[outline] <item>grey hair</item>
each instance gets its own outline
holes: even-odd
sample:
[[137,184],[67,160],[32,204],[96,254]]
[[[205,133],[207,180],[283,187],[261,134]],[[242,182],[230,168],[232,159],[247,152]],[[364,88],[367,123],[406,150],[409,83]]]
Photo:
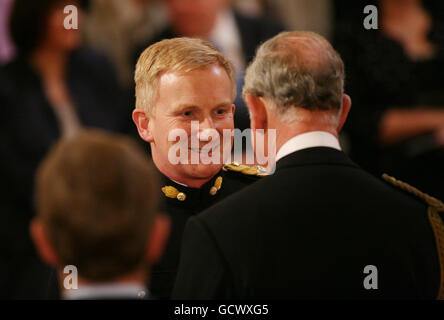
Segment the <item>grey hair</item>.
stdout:
[[337,115],[341,109],[345,74],[343,61],[339,55],[325,38],[313,32],[293,31],[281,33],[265,42],[260,46],[252,63],[247,67],[243,95],[250,93],[256,96],[265,98],[271,101],[271,107],[276,110],[278,116],[284,121],[288,122],[298,107],[313,111],[330,111]]

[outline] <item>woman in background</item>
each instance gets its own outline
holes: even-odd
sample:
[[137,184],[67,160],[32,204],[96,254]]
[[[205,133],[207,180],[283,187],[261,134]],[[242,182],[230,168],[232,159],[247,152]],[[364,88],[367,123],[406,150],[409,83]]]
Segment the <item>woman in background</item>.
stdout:
[[[352,98],[353,104],[346,129],[351,141],[352,156],[358,163],[378,175],[385,172],[414,185],[436,197],[444,198],[444,82],[442,76],[444,69],[444,7],[442,1],[398,0],[381,0],[373,3],[379,9],[378,29],[366,30],[363,26],[364,17],[363,8],[372,1],[354,3],[337,1],[336,45],[344,60],[347,74],[346,89]],[[344,12],[350,16],[344,18]]]
[[79,28],[82,24],[83,4],[78,1],[54,0],[15,0],[11,13],[10,22],[11,37],[16,47],[16,58],[0,69],[0,195],[0,246],[4,246],[0,251],[0,295],[9,298],[41,298],[47,295],[47,271],[36,256],[28,234],[28,224],[34,214],[33,195],[33,184],[36,167],[57,139],[71,137],[83,126],[99,127],[110,131],[127,132],[130,127],[130,107],[128,97],[119,87],[112,69],[102,56],[82,47],[81,30],[65,29],[64,21],[68,14],[64,13],[64,6],[75,5],[78,9]]

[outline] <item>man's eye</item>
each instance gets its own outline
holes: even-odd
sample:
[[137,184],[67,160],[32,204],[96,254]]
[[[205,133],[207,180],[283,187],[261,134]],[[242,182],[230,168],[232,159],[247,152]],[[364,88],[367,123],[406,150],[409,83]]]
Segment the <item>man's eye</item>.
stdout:
[[186,111],[182,113],[184,114],[183,115],[187,117],[188,117],[192,115],[192,111]]
[[220,109],[215,112],[219,115],[225,114],[227,111],[224,109]]

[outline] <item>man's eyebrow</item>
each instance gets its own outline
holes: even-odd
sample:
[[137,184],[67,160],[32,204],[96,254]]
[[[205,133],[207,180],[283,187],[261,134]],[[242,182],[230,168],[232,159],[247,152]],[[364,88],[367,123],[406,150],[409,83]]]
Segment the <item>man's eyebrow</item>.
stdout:
[[215,107],[218,108],[227,107],[231,107],[232,103],[233,102],[224,102],[219,104]]
[[171,111],[172,113],[179,112],[186,109],[197,108],[197,106],[192,104],[181,104],[174,106],[172,110]]
[[[171,113],[175,113],[188,109],[197,108],[199,107],[193,104],[180,104],[176,106],[171,110]],[[218,108],[231,107],[232,103],[233,102],[226,101],[228,102],[223,102],[215,106],[214,108]]]

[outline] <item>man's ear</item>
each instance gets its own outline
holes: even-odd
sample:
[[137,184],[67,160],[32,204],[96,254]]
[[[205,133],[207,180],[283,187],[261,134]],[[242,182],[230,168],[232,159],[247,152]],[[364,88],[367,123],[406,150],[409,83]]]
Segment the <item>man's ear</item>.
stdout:
[[234,102],[232,105],[232,112],[233,118],[235,113],[236,108]]
[[150,119],[147,115],[146,112],[140,109],[135,109],[132,114],[132,118],[138,130],[139,135],[144,141],[149,142],[149,143],[154,141],[150,128]]
[[351,98],[347,94],[343,94],[342,101],[342,108],[340,116],[339,123],[337,129],[338,134],[342,129],[346,121],[348,115],[351,108]]
[[252,130],[261,129],[267,130],[267,114],[265,105],[264,100],[260,97],[255,96],[249,93],[245,95],[245,101],[250,111],[250,126]]
[[30,227],[30,231],[31,237],[36,248],[40,256],[44,262],[53,267],[58,267],[60,264],[59,258],[57,256],[48,238],[47,233],[43,224],[39,218],[34,218],[31,222]]
[[146,257],[148,264],[152,265],[159,261],[161,257],[170,234],[170,220],[168,216],[164,214],[160,213],[155,216],[150,229],[146,251]]

